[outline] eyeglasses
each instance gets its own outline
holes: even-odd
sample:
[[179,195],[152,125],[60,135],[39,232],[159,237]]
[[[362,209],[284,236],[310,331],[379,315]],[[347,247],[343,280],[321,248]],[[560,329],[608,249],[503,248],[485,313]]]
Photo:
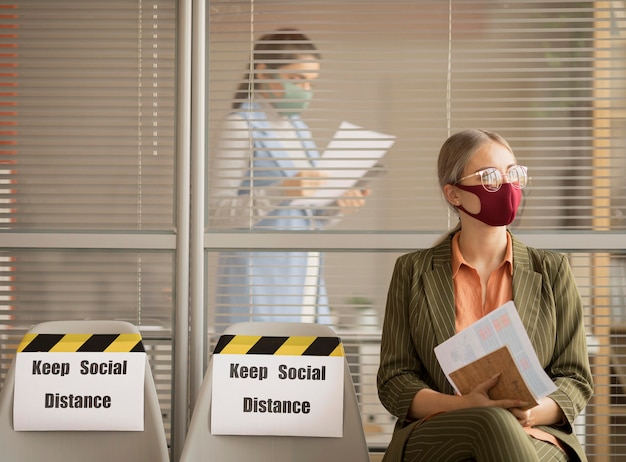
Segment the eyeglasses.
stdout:
[[468,175],[458,180],[457,184],[465,180],[476,176],[480,177],[481,183],[485,190],[489,192],[497,192],[501,187],[503,182],[503,178],[506,177],[509,183],[516,189],[522,189],[527,185],[528,181],[527,167],[519,165],[513,165],[507,169],[506,174],[502,174],[497,168],[491,167]]

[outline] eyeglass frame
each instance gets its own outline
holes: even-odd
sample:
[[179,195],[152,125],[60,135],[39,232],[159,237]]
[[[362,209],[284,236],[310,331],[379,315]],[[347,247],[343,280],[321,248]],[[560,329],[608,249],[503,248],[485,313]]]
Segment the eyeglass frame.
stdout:
[[[507,168],[507,173],[501,173],[500,170],[495,167],[490,167],[478,171],[461,178],[454,184],[457,185],[464,180],[469,179],[475,176],[480,176],[481,184],[486,191],[491,192],[496,192],[501,188],[504,181],[504,177],[509,177],[509,172],[513,169],[521,168],[526,176],[526,181],[523,186],[517,185],[514,183],[510,183],[513,188],[521,190],[525,188],[528,182],[528,168],[525,166],[516,164]],[[488,189],[488,188],[483,181],[483,174],[486,172],[497,172],[500,176],[500,183],[496,189]]]

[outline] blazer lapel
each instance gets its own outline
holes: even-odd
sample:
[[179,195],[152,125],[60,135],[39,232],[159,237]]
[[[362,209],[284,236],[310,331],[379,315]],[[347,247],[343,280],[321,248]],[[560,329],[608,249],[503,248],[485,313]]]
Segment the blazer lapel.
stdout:
[[451,254],[450,240],[448,239],[441,244],[437,246],[433,249],[433,256],[432,271],[425,272],[423,275],[424,286],[427,303],[428,308],[432,322],[432,328],[435,333],[438,345],[455,334],[455,315],[454,290],[452,281],[450,260]]

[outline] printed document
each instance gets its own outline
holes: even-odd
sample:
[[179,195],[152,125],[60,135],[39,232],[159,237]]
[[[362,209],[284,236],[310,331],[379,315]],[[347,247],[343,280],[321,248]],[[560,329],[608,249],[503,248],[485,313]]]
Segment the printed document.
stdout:
[[499,373],[500,377],[497,385],[489,391],[492,399],[516,398],[528,401],[531,408],[539,400],[557,389],[555,384],[543,370],[513,302],[509,301],[470,326],[436,347],[434,352],[447,378],[459,394],[467,393],[477,385]]
[[395,142],[396,137],[368,130],[348,122],[344,121],[340,125],[326,149],[316,163],[316,169],[324,172],[328,175],[322,187],[312,196],[291,201],[293,205],[307,205],[322,206],[332,203],[347,190],[355,186],[357,182],[368,175]]

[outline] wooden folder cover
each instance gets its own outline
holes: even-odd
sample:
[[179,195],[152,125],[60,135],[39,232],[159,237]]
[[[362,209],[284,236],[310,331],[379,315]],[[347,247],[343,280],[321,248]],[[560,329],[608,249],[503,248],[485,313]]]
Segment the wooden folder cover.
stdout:
[[525,409],[533,407],[538,404],[520,372],[507,346],[504,346],[451,373],[450,377],[461,394],[467,394],[478,385],[499,373],[500,377],[496,385],[491,388],[488,393],[491,399],[519,399],[531,403]]

